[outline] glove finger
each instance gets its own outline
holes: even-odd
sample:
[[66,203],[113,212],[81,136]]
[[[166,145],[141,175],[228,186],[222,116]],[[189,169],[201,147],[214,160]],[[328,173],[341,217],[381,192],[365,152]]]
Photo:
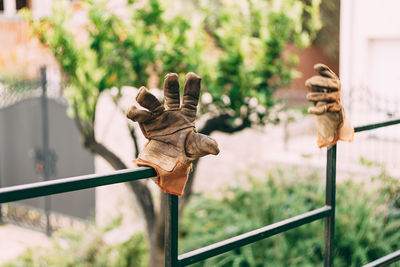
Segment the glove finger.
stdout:
[[190,121],[194,121],[196,117],[197,107],[198,102],[199,98],[201,82],[201,78],[194,73],[193,72],[189,72],[186,76],[185,78],[184,91],[183,103],[182,108],[182,112],[188,117]]
[[168,109],[176,109],[180,107],[180,99],[179,88],[178,75],[175,73],[169,73],[165,76],[164,85],[164,92],[165,102]]
[[326,105],[325,104],[323,105],[318,105],[311,107],[308,108],[308,113],[315,115],[321,115],[325,113],[326,113],[327,109]]
[[210,154],[216,155],[220,152],[219,151],[218,145],[216,141],[208,136],[202,134],[196,133],[191,133],[186,140],[185,149],[188,156],[191,157],[196,158],[204,156]]
[[161,114],[164,110],[164,108],[161,104],[159,100],[152,94],[143,86],[139,89],[136,99],[139,104],[144,107],[151,111],[153,114],[157,115]]
[[328,103],[328,104],[325,102],[320,101],[322,102],[317,102],[315,106],[311,107],[308,108],[308,113],[316,115],[321,115],[327,112],[337,112],[341,111],[342,108],[341,105],[335,102],[336,103]]
[[132,106],[127,113],[126,116],[133,121],[135,121],[141,123],[147,121],[152,117],[151,113],[145,110],[143,110],[139,109],[134,106]]
[[327,111],[330,112],[338,112],[342,110],[342,106],[337,102],[333,102],[335,103],[331,103],[327,104]]
[[327,66],[323,64],[319,63],[315,65],[314,66],[314,70],[321,75],[328,78],[339,79],[337,75]]
[[324,93],[316,92],[309,92],[306,96],[307,100],[315,102],[320,101],[330,102],[335,101],[339,101],[340,96],[339,92]]
[[324,77],[320,76],[314,76],[310,78],[305,82],[306,87],[310,89],[310,91],[316,92],[331,91],[338,91],[339,89],[339,80]]

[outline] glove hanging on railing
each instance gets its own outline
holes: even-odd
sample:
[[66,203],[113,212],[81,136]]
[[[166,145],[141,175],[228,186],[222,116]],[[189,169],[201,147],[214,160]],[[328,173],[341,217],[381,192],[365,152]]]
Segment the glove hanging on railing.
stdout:
[[322,64],[316,64],[313,69],[319,74],[308,79],[305,83],[310,92],[307,95],[307,99],[315,105],[311,107],[307,110],[311,114],[317,115],[318,141],[318,147],[331,146],[335,144],[340,140],[345,141],[352,141],[354,136],[354,129],[346,118],[345,112],[341,103],[340,94],[341,94],[340,81],[336,74],[326,66]]
[[162,105],[145,87],[141,87],[136,98],[138,103],[150,111],[138,109],[133,105],[127,113],[128,118],[139,123],[139,125],[144,135],[149,141],[141,152],[135,162],[138,166],[149,166],[154,168],[157,173],[157,178],[156,182],[164,192],[176,195],[182,195],[188,176],[192,162],[198,158],[210,154],[218,155],[219,151],[217,142],[213,139],[205,135],[196,132],[194,124],[200,91],[201,78],[190,71],[185,77],[183,102],[181,107],[180,102],[178,75],[174,73],[167,74],[165,78],[164,85],[165,109]]

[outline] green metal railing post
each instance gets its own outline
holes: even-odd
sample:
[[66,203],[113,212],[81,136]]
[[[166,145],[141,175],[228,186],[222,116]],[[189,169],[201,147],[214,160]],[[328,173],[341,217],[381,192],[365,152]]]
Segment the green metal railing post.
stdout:
[[178,197],[174,195],[167,194],[166,208],[165,229],[165,246],[164,250],[165,258],[165,267],[177,267],[179,263],[178,260]]
[[324,267],[332,267],[333,265],[334,244],[335,224],[335,212],[336,190],[336,145],[328,148],[327,151],[327,156],[326,179],[326,198],[325,205],[331,207],[329,214],[325,219],[325,240],[324,263]]

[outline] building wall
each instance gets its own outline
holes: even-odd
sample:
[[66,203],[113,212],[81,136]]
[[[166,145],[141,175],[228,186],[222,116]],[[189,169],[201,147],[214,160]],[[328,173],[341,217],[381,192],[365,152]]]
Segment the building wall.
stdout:
[[320,45],[315,45],[315,44],[303,50],[297,49],[293,46],[288,46],[286,51],[290,53],[294,53],[298,56],[299,60],[298,67],[295,69],[299,72],[299,77],[293,79],[291,85],[287,87],[279,89],[274,96],[279,99],[284,99],[288,105],[305,105],[308,103],[305,97],[307,92],[307,88],[305,86],[305,81],[312,76],[316,74],[313,68],[314,65],[318,63],[322,63],[330,67],[335,73],[339,74],[339,66],[338,62],[326,54]]
[[2,20],[0,23],[0,76],[23,78],[33,78],[37,76],[39,72],[39,68],[43,65],[55,67],[57,64],[50,52],[37,41],[30,36],[30,31],[28,23],[20,20]]
[[396,0],[354,0],[350,1],[342,1],[341,14],[341,42],[340,67],[343,92],[347,93],[345,99],[353,121],[358,124],[387,119],[394,116],[399,116],[400,88],[400,69],[397,64],[400,60],[400,18],[399,14],[400,6],[400,1]]
[[[46,49],[36,40],[31,37],[30,30],[28,23],[22,20],[17,13],[14,6],[14,11],[6,10],[0,14],[0,77],[2,76],[22,78],[33,78],[37,76],[41,66],[44,65],[55,67],[57,65],[50,52]],[[37,18],[49,14],[51,11],[51,0],[32,0],[28,2],[28,6],[32,9],[33,15]],[[7,1],[9,2],[13,0],[6,0]]]
[[[400,61],[400,0],[352,0],[350,1],[342,1],[341,8],[340,69],[340,73],[342,85],[342,96],[348,117],[354,126],[363,125],[400,118],[400,69],[397,65]],[[400,165],[398,161],[400,154],[398,147],[400,140],[400,126],[392,126],[367,132],[356,134],[353,142],[347,145],[353,150],[348,152],[348,156],[361,154],[364,159],[384,166],[389,170],[394,169],[398,171]]]

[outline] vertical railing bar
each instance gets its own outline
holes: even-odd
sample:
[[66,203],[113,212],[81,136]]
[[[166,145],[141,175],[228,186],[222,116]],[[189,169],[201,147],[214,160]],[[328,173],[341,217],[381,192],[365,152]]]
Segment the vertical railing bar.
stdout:
[[[48,130],[49,132],[48,125],[48,114],[47,91],[47,77],[46,73],[47,69],[44,65],[40,70],[41,72],[41,80],[42,94],[41,98],[42,132],[42,142],[43,164],[43,180],[48,181],[50,177],[49,172],[50,167],[49,160],[49,139]],[[46,221],[46,233],[49,237],[51,234],[50,214],[51,204],[51,196],[44,196],[44,206]]]
[[[3,177],[2,179],[3,175],[2,171],[3,169],[3,159],[1,155],[0,156],[0,189],[2,188],[3,184]],[[0,205],[0,224],[1,226],[4,222],[2,212],[2,208],[4,205],[2,206],[1,202]]]
[[334,258],[334,240],[335,230],[334,232],[335,224],[335,210],[336,188],[336,152],[337,148],[335,144],[334,146],[328,148],[327,151],[326,181],[326,199],[325,204],[331,207],[330,215],[326,217],[325,222],[325,240],[324,263],[324,267],[332,267]]
[[178,260],[178,197],[171,194],[167,194],[166,208],[165,229],[165,252],[164,250],[165,256],[165,267],[177,267],[179,263]]
[[[0,156],[0,190],[2,187],[2,159]],[[0,225],[2,225],[4,223],[2,213],[2,205],[0,202]]]

